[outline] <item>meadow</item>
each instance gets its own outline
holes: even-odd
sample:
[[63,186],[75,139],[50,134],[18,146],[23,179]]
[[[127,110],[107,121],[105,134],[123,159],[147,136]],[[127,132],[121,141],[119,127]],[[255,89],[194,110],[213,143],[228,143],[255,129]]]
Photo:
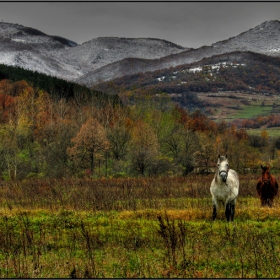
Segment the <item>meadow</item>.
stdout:
[[273,108],[273,106],[271,105],[264,106],[260,104],[252,104],[250,105],[243,105],[240,110],[240,111],[235,114],[232,115],[232,119],[250,119],[259,116],[267,115],[271,114],[271,112]]
[[191,175],[186,177],[164,178],[140,178],[52,180],[2,181],[0,185],[0,278],[167,278],[175,277],[192,278],[272,278],[280,276],[280,224],[279,220],[280,208],[279,198],[277,197],[273,208],[261,207],[255,189],[257,174],[240,175],[241,186],[236,208],[236,215],[234,223],[227,223],[223,211],[219,212],[216,222],[211,222],[212,206],[209,188],[213,175],[209,175]]
[[260,136],[262,131],[264,130],[267,131],[267,132],[270,137],[275,137],[273,138],[280,137],[280,127],[271,127],[273,128],[268,128],[252,129],[248,129],[246,130],[248,134],[249,135],[253,135]]
[[243,92],[234,92],[230,93],[226,92],[219,92],[215,94],[211,94],[199,93],[197,95],[199,99],[205,102],[212,105],[212,112],[211,119],[218,121],[224,120],[227,122],[231,122],[236,119],[250,119],[254,118],[258,116],[265,116],[269,115],[273,113],[279,113],[279,97],[276,95],[269,95],[255,94]]

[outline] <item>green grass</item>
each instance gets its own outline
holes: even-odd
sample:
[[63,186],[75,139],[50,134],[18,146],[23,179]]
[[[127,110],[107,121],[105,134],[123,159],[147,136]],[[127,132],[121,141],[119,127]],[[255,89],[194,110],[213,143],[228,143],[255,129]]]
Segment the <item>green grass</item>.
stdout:
[[[237,200],[235,222],[227,223],[223,210],[219,211],[217,221],[211,222],[212,208],[209,186],[212,176],[191,176],[179,178],[153,178],[97,180],[48,181],[8,182],[2,183],[0,190],[1,203],[0,214],[0,278],[7,278],[192,278],[252,278],[263,277],[274,278],[280,276],[280,262],[279,258],[280,248],[280,200],[276,199],[273,208],[261,207],[255,189],[256,175],[240,175],[241,184],[240,194]],[[50,195],[52,188],[56,190],[55,196],[61,199],[55,199]],[[67,189],[73,196],[61,197]],[[107,203],[110,198],[118,203]]]
[[[75,272],[76,277],[81,278],[93,277],[102,278],[162,278],[166,277],[201,278],[213,277],[217,278],[278,277],[280,272],[278,257],[280,250],[280,224],[279,220],[280,206],[277,201],[274,208],[259,208],[259,199],[250,197],[246,198],[240,197],[236,209],[236,218],[233,225],[226,222],[223,211],[219,211],[217,221],[211,222],[211,206],[210,199],[184,199],[186,207],[182,209],[144,209],[137,211],[76,211],[66,210],[52,211],[16,210],[2,209],[0,213],[0,225],[1,229],[0,238],[0,277],[51,278],[69,278]],[[162,223],[159,222],[158,217],[162,218]]]
[[248,119],[256,117],[259,115],[265,116],[266,115],[270,114],[273,108],[272,105],[268,105],[264,106],[258,104],[254,104],[256,105],[242,106],[241,110],[231,116],[232,119]]
[[280,127],[272,127],[272,128],[256,129],[247,129],[247,133],[250,135],[255,135],[260,136],[262,131],[265,130],[268,132],[269,137],[280,137]]

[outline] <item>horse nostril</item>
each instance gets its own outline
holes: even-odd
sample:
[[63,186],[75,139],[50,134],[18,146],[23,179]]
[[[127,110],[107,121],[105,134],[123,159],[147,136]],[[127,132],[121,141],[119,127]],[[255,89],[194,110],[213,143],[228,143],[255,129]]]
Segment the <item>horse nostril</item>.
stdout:
[[221,177],[223,182],[226,182],[227,178],[227,174],[225,173],[221,173]]

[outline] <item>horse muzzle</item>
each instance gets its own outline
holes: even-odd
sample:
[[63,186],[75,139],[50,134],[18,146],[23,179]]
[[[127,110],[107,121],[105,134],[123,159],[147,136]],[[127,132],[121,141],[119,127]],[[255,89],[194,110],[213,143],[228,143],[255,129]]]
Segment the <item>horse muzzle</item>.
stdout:
[[266,185],[268,185],[270,183],[270,179],[266,180],[263,180],[263,184]]
[[223,182],[226,182],[227,178],[228,175],[226,171],[221,171],[220,173],[220,177],[221,177]]

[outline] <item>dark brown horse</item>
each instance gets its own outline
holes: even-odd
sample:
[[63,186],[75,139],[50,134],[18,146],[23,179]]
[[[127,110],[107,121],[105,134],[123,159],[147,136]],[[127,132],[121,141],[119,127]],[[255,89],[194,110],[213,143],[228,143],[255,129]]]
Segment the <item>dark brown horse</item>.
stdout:
[[270,207],[272,207],[273,200],[277,194],[278,190],[278,183],[275,178],[271,173],[270,175],[270,166],[262,166],[261,164],[262,172],[262,177],[259,178],[256,188],[261,201],[261,206],[265,206],[267,205]]

